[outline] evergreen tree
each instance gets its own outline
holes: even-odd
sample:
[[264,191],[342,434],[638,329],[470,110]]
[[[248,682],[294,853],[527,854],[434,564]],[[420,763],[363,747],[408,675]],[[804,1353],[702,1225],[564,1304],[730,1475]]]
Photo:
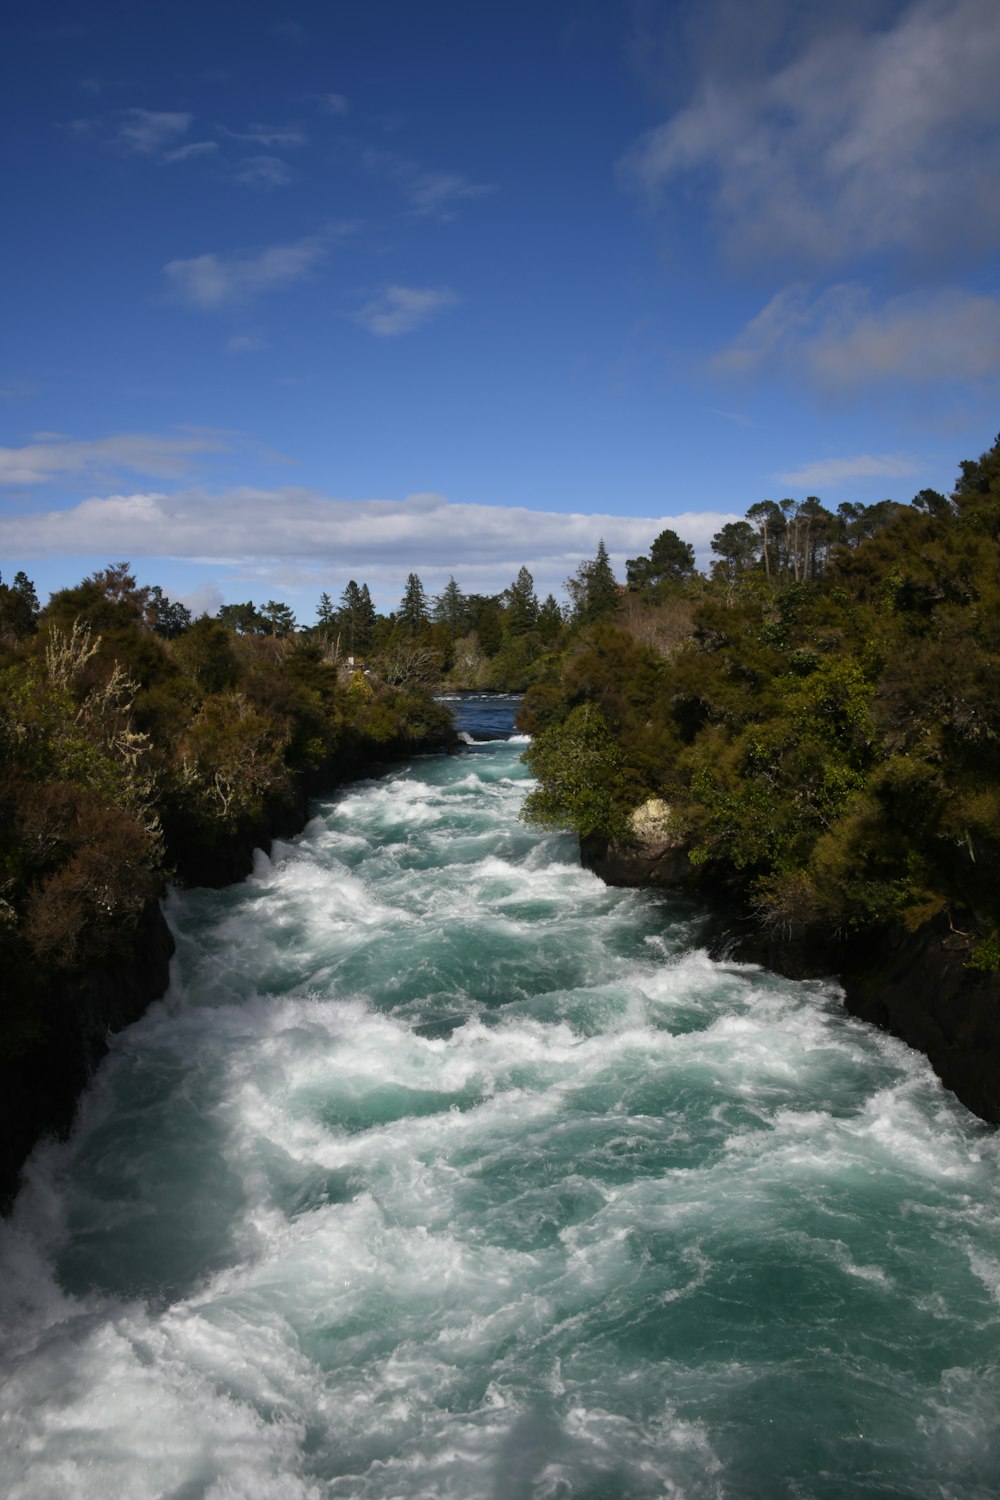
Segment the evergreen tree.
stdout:
[[349,655],[365,656],[371,648],[375,614],[367,584],[358,585],[352,578],[348,583],[343,592],[336,618],[341,632],[342,641]]
[[467,601],[454,578],[450,577],[448,583],[434,601],[432,616],[435,622],[446,628],[452,641],[462,633],[467,621]]
[[536,627],[538,617],[539,607],[532,576],[527,567],[522,566],[516,578],[506,591],[506,599],[505,634],[514,637],[524,636]]
[[549,593],[539,608],[537,622],[537,630],[543,642],[548,645],[556,641],[562,631],[564,622],[562,612],[553,594]]
[[271,633],[277,637],[285,637],[293,633],[296,628],[296,619],[291,609],[286,603],[270,600],[262,607],[261,614],[269,627]]
[[191,611],[181,603],[172,601],[166,596],[160,586],[156,585],[149,590],[144,612],[147,625],[158,635],[166,639],[175,639],[191,625]]
[[406,633],[417,634],[429,624],[429,616],[425,592],[421,581],[415,573],[411,573],[407,576],[406,586],[397,615],[397,622]]
[[666,529],[656,537],[650,549],[649,555],[627,560],[626,571],[628,586],[631,591],[638,592],[650,591],[664,585],[681,582],[695,571],[695,557],[693,547],[680,539],[676,532]]
[[318,622],[321,627],[328,628],[334,624],[336,617],[336,610],[330,595],[324,591],[320,596],[316,613]]
[[594,559],[580,564],[574,577],[566,581],[566,587],[572,601],[574,625],[588,625],[612,613],[618,605],[618,589],[603,538],[599,542],[597,553]]
[[226,627],[240,634],[246,635],[271,633],[269,622],[256,609],[251,599],[243,603],[234,603],[221,606],[216,617]]

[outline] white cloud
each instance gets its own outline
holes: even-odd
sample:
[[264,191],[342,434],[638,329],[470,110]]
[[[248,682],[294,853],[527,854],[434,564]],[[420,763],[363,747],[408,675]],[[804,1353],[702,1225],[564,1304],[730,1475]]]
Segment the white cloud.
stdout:
[[583,558],[593,557],[602,536],[621,577],[626,557],[642,553],[666,526],[694,544],[700,556],[707,557],[711,536],[736,514],[710,513],[640,517],[554,513],[519,507],[450,503],[438,493],[419,493],[401,500],[342,500],[293,486],[267,490],[243,487],[215,494],[193,489],[174,494],[147,492],[88,498],[72,508],[0,519],[0,553],[22,557],[96,555],[185,559],[219,567],[253,567],[266,572],[298,565],[315,579],[339,575],[386,579],[390,593],[411,569],[419,572],[430,589],[438,589],[453,572],[465,588],[491,591],[506,586],[523,563],[529,566],[541,591],[557,591]]
[[834,488],[863,479],[884,478],[888,479],[910,477],[920,472],[920,465],[905,454],[885,454],[879,455],[863,454],[851,457],[820,459],[804,465],[796,469],[775,474],[774,479],[792,488],[813,492],[828,488]]
[[232,139],[250,142],[265,147],[291,148],[303,146],[308,143],[308,137],[298,125],[272,126],[261,124],[252,124],[242,131],[237,131],[224,126],[220,128],[223,134]]
[[142,154],[157,154],[187,132],[194,118],[192,114],[185,112],[157,112],[134,108],[125,112],[124,116],[118,123],[116,133],[118,143],[131,152]]
[[164,267],[164,272],[175,295],[181,300],[207,310],[247,301],[259,295],[303,279],[313,274],[328,256],[328,247],[321,238],[313,236],[290,244],[272,246],[253,252],[238,252],[228,255],[206,254],[188,259],[173,260]]
[[362,164],[370,171],[387,179],[398,187],[416,217],[432,217],[446,222],[453,218],[456,206],[460,203],[491,194],[496,190],[492,185],[474,183],[459,173],[425,168],[418,163],[396,153],[368,148],[362,153]]
[[378,337],[395,337],[415,330],[441,311],[460,301],[456,294],[447,288],[432,289],[390,285],[358,311],[354,320]]
[[343,116],[349,113],[350,105],[346,96],[340,93],[328,92],[320,95],[320,106],[327,113],[334,116]]
[[260,351],[268,347],[266,340],[255,335],[237,335],[230,338],[227,342],[226,347],[229,352],[242,354]]
[[812,299],[802,286],[787,287],[771,299],[727,349],[718,354],[712,364],[717,372],[751,376],[766,369],[807,378],[823,387],[845,389],[889,381],[920,383],[955,380],[964,383],[995,380],[1000,370],[1000,298],[951,288],[894,298],[876,307],[868,290],[855,284],[840,284]]
[[18,448],[0,447],[0,485],[37,485],[68,474],[108,475],[123,470],[165,478],[179,476],[189,471],[195,458],[207,454],[227,451],[229,445],[222,434],[205,431],[165,437],[139,434],[129,434],[94,440],[73,441],[54,434],[37,434],[43,440]]
[[[781,0],[741,16],[720,0],[715,0],[700,16],[714,21],[715,49],[699,71],[691,102],[641,139],[622,165],[625,177],[654,196],[682,180],[706,196],[723,242],[732,252],[777,259],[798,255],[820,264],[881,250],[960,257],[1000,241],[1000,108],[996,80],[1000,70],[1000,9],[993,0],[921,0],[901,6],[888,24],[877,6],[802,7],[798,0]],[[733,46],[734,26],[747,45]]]
[[218,143],[214,141],[199,141],[165,152],[162,159],[167,162],[175,162],[189,160],[201,157],[214,156],[219,153]]
[[294,180],[295,174],[280,158],[269,155],[262,155],[243,159],[234,173],[236,179],[244,185],[265,190],[269,190],[288,185]]

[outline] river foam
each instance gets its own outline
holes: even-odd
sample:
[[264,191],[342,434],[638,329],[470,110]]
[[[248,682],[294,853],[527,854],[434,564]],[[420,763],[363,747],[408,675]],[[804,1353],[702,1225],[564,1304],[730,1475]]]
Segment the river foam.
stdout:
[[697,911],[650,893],[611,890],[579,866],[571,840],[529,832],[516,818],[526,782],[515,745],[494,742],[345,789],[236,888],[172,894],[167,909],[179,943],[169,996],[115,1041],[68,1142],[37,1149],[12,1221],[2,1229],[2,1491],[17,1500],[122,1495],[132,1500],[545,1497],[686,1497],[691,1500],[872,1495],[985,1500],[1000,1470],[995,1401],[1000,1269],[997,1138],[946,1094],[917,1054],[845,1016],[834,984],[792,982],[704,953]]

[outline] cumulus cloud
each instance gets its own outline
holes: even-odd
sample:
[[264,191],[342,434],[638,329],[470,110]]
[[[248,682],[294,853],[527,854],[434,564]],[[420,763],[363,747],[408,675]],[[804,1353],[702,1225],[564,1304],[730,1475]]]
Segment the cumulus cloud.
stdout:
[[879,455],[864,454],[850,457],[819,459],[796,469],[775,474],[774,478],[788,487],[812,492],[828,488],[834,488],[860,480],[883,477],[887,479],[909,477],[920,472],[920,466],[909,456],[902,454],[885,454]]
[[731,344],[713,359],[716,372],[752,376],[765,369],[805,376],[829,390],[861,387],[884,381],[919,383],[955,380],[965,383],[995,379],[1000,368],[1000,298],[953,289],[897,297],[877,307],[867,289],[852,283],[836,285],[813,297],[802,286],[787,287],[773,297]]
[[248,301],[265,293],[304,279],[313,274],[328,256],[328,246],[322,238],[313,236],[289,244],[272,246],[253,252],[236,252],[229,255],[207,254],[187,259],[172,260],[163,269],[172,291],[177,298],[199,308],[210,310]]
[[[887,22],[884,5],[802,6],[793,0],[752,8],[741,22],[724,0],[713,0],[715,47],[698,70],[690,102],[640,140],[623,163],[624,176],[654,198],[681,182],[705,195],[723,242],[730,251],[767,257],[798,255],[823,265],[888,248],[914,254],[960,254],[995,246],[1000,238],[1000,196],[994,190],[1000,168],[1000,109],[995,81],[1000,71],[1000,10],[994,0],[920,0],[896,8]],[[730,43],[733,25],[747,27],[752,18],[757,35],[740,32],[747,44],[737,58]]]
[[454,292],[446,288],[433,289],[390,285],[355,314],[355,321],[378,337],[395,337],[415,330],[441,311],[456,304],[459,299]]
[[498,589],[507,585],[523,563],[530,566],[538,588],[557,590],[582,559],[592,557],[602,536],[622,576],[625,558],[646,550],[657,533],[668,526],[693,543],[701,556],[707,557],[711,535],[736,514],[709,513],[646,517],[554,513],[519,507],[450,503],[438,493],[419,493],[400,500],[343,500],[300,488],[259,489],[244,487],[213,494],[195,488],[169,495],[155,491],[88,498],[72,508],[0,519],[0,552],[25,557],[104,553],[135,558],[163,556],[228,567],[282,568],[297,564],[313,577],[330,573],[391,578],[416,569],[430,587],[454,573],[467,588]]
[[189,472],[197,456],[228,451],[229,444],[223,434],[196,430],[169,436],[129,434],[94,440],[75,441],[55,434],[36,434],[36,441],[19,448],[0,447],[0,485],[37,485],[68,475],[108,475],[122,470],[165,478],[180,476]]

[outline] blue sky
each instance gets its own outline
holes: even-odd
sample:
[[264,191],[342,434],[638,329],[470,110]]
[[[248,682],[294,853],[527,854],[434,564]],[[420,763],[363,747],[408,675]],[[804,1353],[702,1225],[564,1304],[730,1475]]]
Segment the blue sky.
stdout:
[[435,593],[452,573],[469,592],[501,589],[526,562],[541,590],[556,590],[603,534],[618,569],[670,524],[707,560],[710,535],[759,499],[818,494],[829,506],[951,488],[959,461],[992,445],[1000,422],[1000,9],[994,0],[843,0],[837,7],[794,0],[504,0],[375,0],[274,6],[249,0],[126,6],[14,4],[0,62],[5,229],[0,321],[0,572],[25,568],[44,595],[115,559],[130,558],[141,580],[210,610],[223,600],[283,598],[308,622],[321,589],[337,596],[350,576],[368,582],[378,603],[394,606],[412,568]]

